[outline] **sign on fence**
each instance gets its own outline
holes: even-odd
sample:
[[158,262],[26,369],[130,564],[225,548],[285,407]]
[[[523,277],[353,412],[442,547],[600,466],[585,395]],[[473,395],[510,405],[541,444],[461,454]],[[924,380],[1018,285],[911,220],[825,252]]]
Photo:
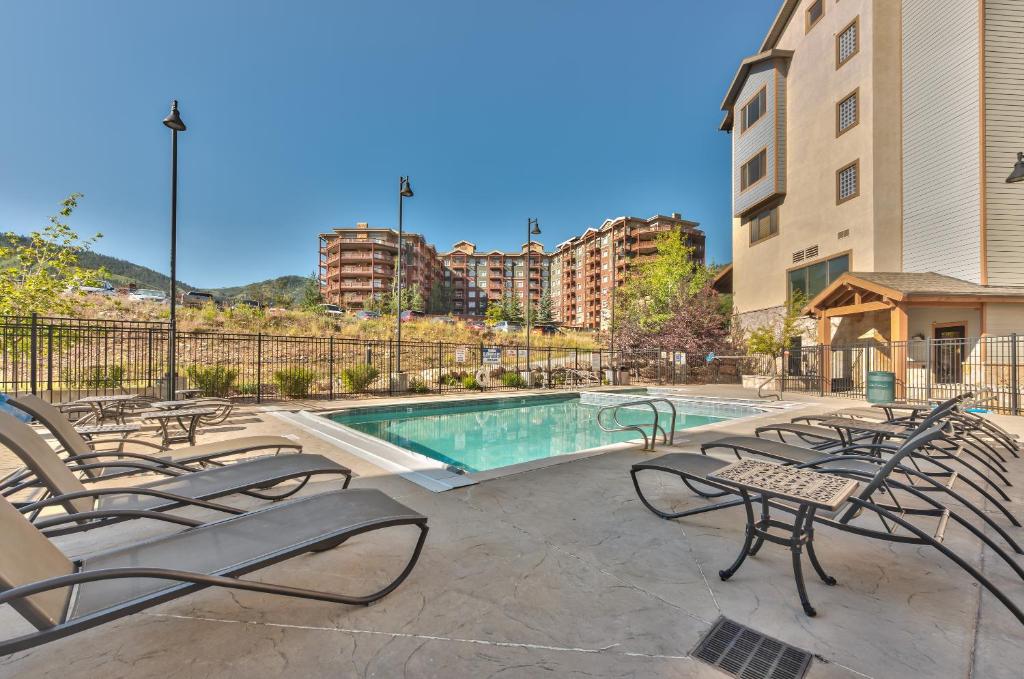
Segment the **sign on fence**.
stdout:
[[499,365],[501,362],[501,347],[487,347],[482,349],[482,364]]
[[455,349],[455,360],[457,364],[463,364],[466,362],[467,348],[466,346],[460,346]]

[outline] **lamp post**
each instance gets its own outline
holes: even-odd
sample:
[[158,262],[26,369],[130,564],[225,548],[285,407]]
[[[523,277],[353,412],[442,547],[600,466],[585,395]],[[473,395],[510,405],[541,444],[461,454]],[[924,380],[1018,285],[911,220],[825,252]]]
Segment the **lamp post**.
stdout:
[[182,132],[187,129],[179,114],[177,100],[173,100],[170,113],[162,122],[165,126],[171,130],[172,142],[172,176],[171,180],[170,245],[170,325],[168,355],[168,381],[166,391],[167,400],[175,400],[176,374],[175,350],[176,346],[176,218],[177,196],[177,160],[178,132]]
[[403,199],[413,196],[408,176],[402,176],[399,182],[399,210],[398,229],[399,233],[398,244],[398,262],[396,276],[397,285],[396,306],[397,310],[396,323],[396,372],[401,374],[401,351],[402,297],[402,273],[404,254],[403,227]]
[[541,235],[537,218],[528,218],[527,229],[527,248],[525,262],[526,266],[525,273],[525,295],[526,309],[525,314],[526,336],[526,357],[527,371],[530,376],[528,379],[528,386],[532,387],[532,370],[530,360],[530,340],[531,306],[530,273],[532,257],[532,239],[534,235]]
[[1020,152],[1017,155],[1017,160],[1011,173],[1005,181],[1008,183],[1018,183],[1024,181],[1024,153]]

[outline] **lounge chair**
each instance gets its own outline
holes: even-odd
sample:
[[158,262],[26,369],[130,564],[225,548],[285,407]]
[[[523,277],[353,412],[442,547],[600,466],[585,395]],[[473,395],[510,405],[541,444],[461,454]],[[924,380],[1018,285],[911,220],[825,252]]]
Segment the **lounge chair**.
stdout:
[[[135,486],[88,488],[50,446],[29,426],[4,413],[0,413],[0,442],[19,457],[34,477],[32,485],[43,487],[50,497],[17,505],[41,528],[53,529],[49,534],[55,535],[90,529],[133,518],[169,519],[160,515],[164,512],[186,506],[196,506],[231,514],[243,514],[244,510],[209,501],[223,496],[242,494],[265,500],[281,500],[293,495],[303,488],[313,476],[332,475],[344,477],[343,488],[347,488],[352,476],[349,469],[320,455],[299,455],[269,456],[225,466],[175,475]],[[96,463],[74,467],[78,469],[130,465],[135,463],[119,460],[114,463]],[[267,490],[288,480],[298,480],[297,484],[272,494]],[[66,513],[53,517],[40,515],[48,507],[62,507]]]
[[[170,535],[147,540],[82,558],[70,559],[8,502],[0,500],[0,530],[4,537],[4,549],[0,551],[0,599],[0,605],[9,604],[38,631],[0,641],[0,655],[11,654],[103,624],[208,587],[217,587],[354,605],[366,605],[391,593],[407,578],[417,562],[428,531],[427,518],[374,489],[355,489],[325,493],[282,503]],[[352,595],[319,591],[244,579],[238,577],[305,553],[328,550],[359,534],[394,526],[416,526],[420,532],[410,558],[394,581],[368,595]]]
[[[951,482],[944,485],[934,478],[904,464],[910,456],[945,436],[938,427],[932,425],[921,429],[901,444],[888,460],[862,455],[824,455],[813,461],[797,464],[800,468],[813,469],[862,481],[862,490],[831,515],[817,514],[814,522],[873,539],[932,547],[957,564],[997,598],[1024,624],[1024,612],[975,567],[943,544],[944,533],[951,521],[962,526],[991,549],[1024,581],[1024,570],[1008,552],[977,526],[937,498],[946,496],[970,510],[996,532],[1019,554],[1024,552],[1016,542],[983,511],[954,489]],[[744,499],[735,499],[676,512],[669,512],[656,508],[642,492],[637,476],[640,472],[652,470],[677,475],[686,485],[705,498],[736,494],[736,489],[707,480],[706,475],[730,463],[696,453],[674,453],[633,465],[631,472],[632,481],[641,502],[656,515],[669,520],[744,504]],[[912,516],[936,517],[937,524],[929,533],[908,520]],[[875,514],[882,525],[878,528],[851,523],[859,516]],[[770,507],[790,512],[794,511],[791,505],[755,498]],[[897,498],[896,491],[921,501],[924,506],[911,506]],[[907,482],[897,480],[896,475],[906,478]]]
[[[271,435],[259,436],[248,436],[202,444],[190,447],[169,450],[151,442],[134,439],[107,441],[103,440],[87,441],[76,431],[74,426],[52,405],[35,395],[24,395],[11,399],[11,404],[31,415],[53,435],[68,456],[67,461],[87,464],[109,456],[114,452],[96,450],[95,445],[110,442],[117,443],[116,451],[127,459],[158,468],[194,471],[209,465],[219,465],[222,458],[260,451],[272,451],[276,454],[286,450],[301,452],[302,446],[297,442],[282,436]],[[101,468],[86,468],[83,473],[91,477],[113,478],[128,474],[139,473],[140,467],[106,466]],[[150,455],[124,450],[129,443],[159,453]]]

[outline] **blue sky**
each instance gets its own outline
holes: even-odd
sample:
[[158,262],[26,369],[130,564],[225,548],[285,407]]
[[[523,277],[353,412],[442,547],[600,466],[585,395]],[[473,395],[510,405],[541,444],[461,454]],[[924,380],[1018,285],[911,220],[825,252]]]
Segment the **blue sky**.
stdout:
[[399,174],[410,174],[416,196],[407,203],[406,225],[443,249],[464,236],[484,248],[517,248],[529,217],[539,217],[547,247],[611,216],[681,212],[708,231],[710,258],[720,262],[730,259],[729,136],[718,131],[720,101],[740,59],[756,51],[779,5],[775,0],[632,0],[435,0],[147,2],[6,0],[1,24],[0,229],[22,232],[41,227],[63,197],[76,190],[87,194],[71,223],[82,233],[104,232],[98,251],[167,271],[170,132],[159,123],[176,97],[189,130],[180,137],[179,278],[208,288],[313,271],[317,233],[361,221],[390,227],[396,220],[396,185]]

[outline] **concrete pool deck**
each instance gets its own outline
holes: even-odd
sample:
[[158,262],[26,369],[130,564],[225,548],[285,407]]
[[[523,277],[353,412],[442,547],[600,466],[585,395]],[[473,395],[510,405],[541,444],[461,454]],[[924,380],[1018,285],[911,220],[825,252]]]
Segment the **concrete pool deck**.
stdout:
[[[654,517],[636,498],[627,472],[633,462],[652,456],[633,445],[440,493],[432,493],[265,412],[269,409],[333,408],[355,405],[348,401],[249,405],[224,424],[206,430],[203,441],[249,433],[283,433],[297,436],[307,451],[323,454],[354,469],[353,487],[377,487],[429,517],[431,530],[419,566],[398,590],[374,606],[358,608],[209,589],[70,638],[0,659],[0,677],[343,677],[726,677],[688,656],[703,633],[722,615],[818,655],[807,677],[931,677],[1020,678],[1024,664],[1024,627],[950,561],[928,549],[867,540],[825,528],[817,532],[818,555],[840,584],[831,588],[808,576],[809,595],[820,615],[806,618],[797,601],[787,550],[769,544],[729,582],[719,581],[716,570],[730,564],[743,538],[742,509],[736,508],[671,522]],[[398,529],[360,537],[333,551],[304,556],[255,573],[257,579],[324,589],[366,589],[390,575],[411,546],[411,534]],[[1014,600],[1024,605],[1024,584],[960,530],[949,529],[946,543],[981,568]],[[77,554],[168,531],[166,526],[132,523],[57,540],[66,553]],[[678,448],[691,451],[704,439],[752,432],[753,423],[738,419],[707,431],[683,432]],[[668,477],[649,486],[661,502],[681,508],[701,502]],[[1010,460],[1013,508],[1024,515],[1024,460]],[[854,401],[786,396],[809,404],[800,415],[863,404]],[[0,633],[7,637],[26,628],[8,609],[0,610]],[[689,392],[750,396],[737,388],[700,387]],[[1000,424],[1024,433],[1024,419],[1000,417]],[[0,450],[0,472],[15,465],[8,452]],[[338,486],[324,481],[305,490],[303,495]],[[789,420],[795,413],[783,413],[758,422]]]

